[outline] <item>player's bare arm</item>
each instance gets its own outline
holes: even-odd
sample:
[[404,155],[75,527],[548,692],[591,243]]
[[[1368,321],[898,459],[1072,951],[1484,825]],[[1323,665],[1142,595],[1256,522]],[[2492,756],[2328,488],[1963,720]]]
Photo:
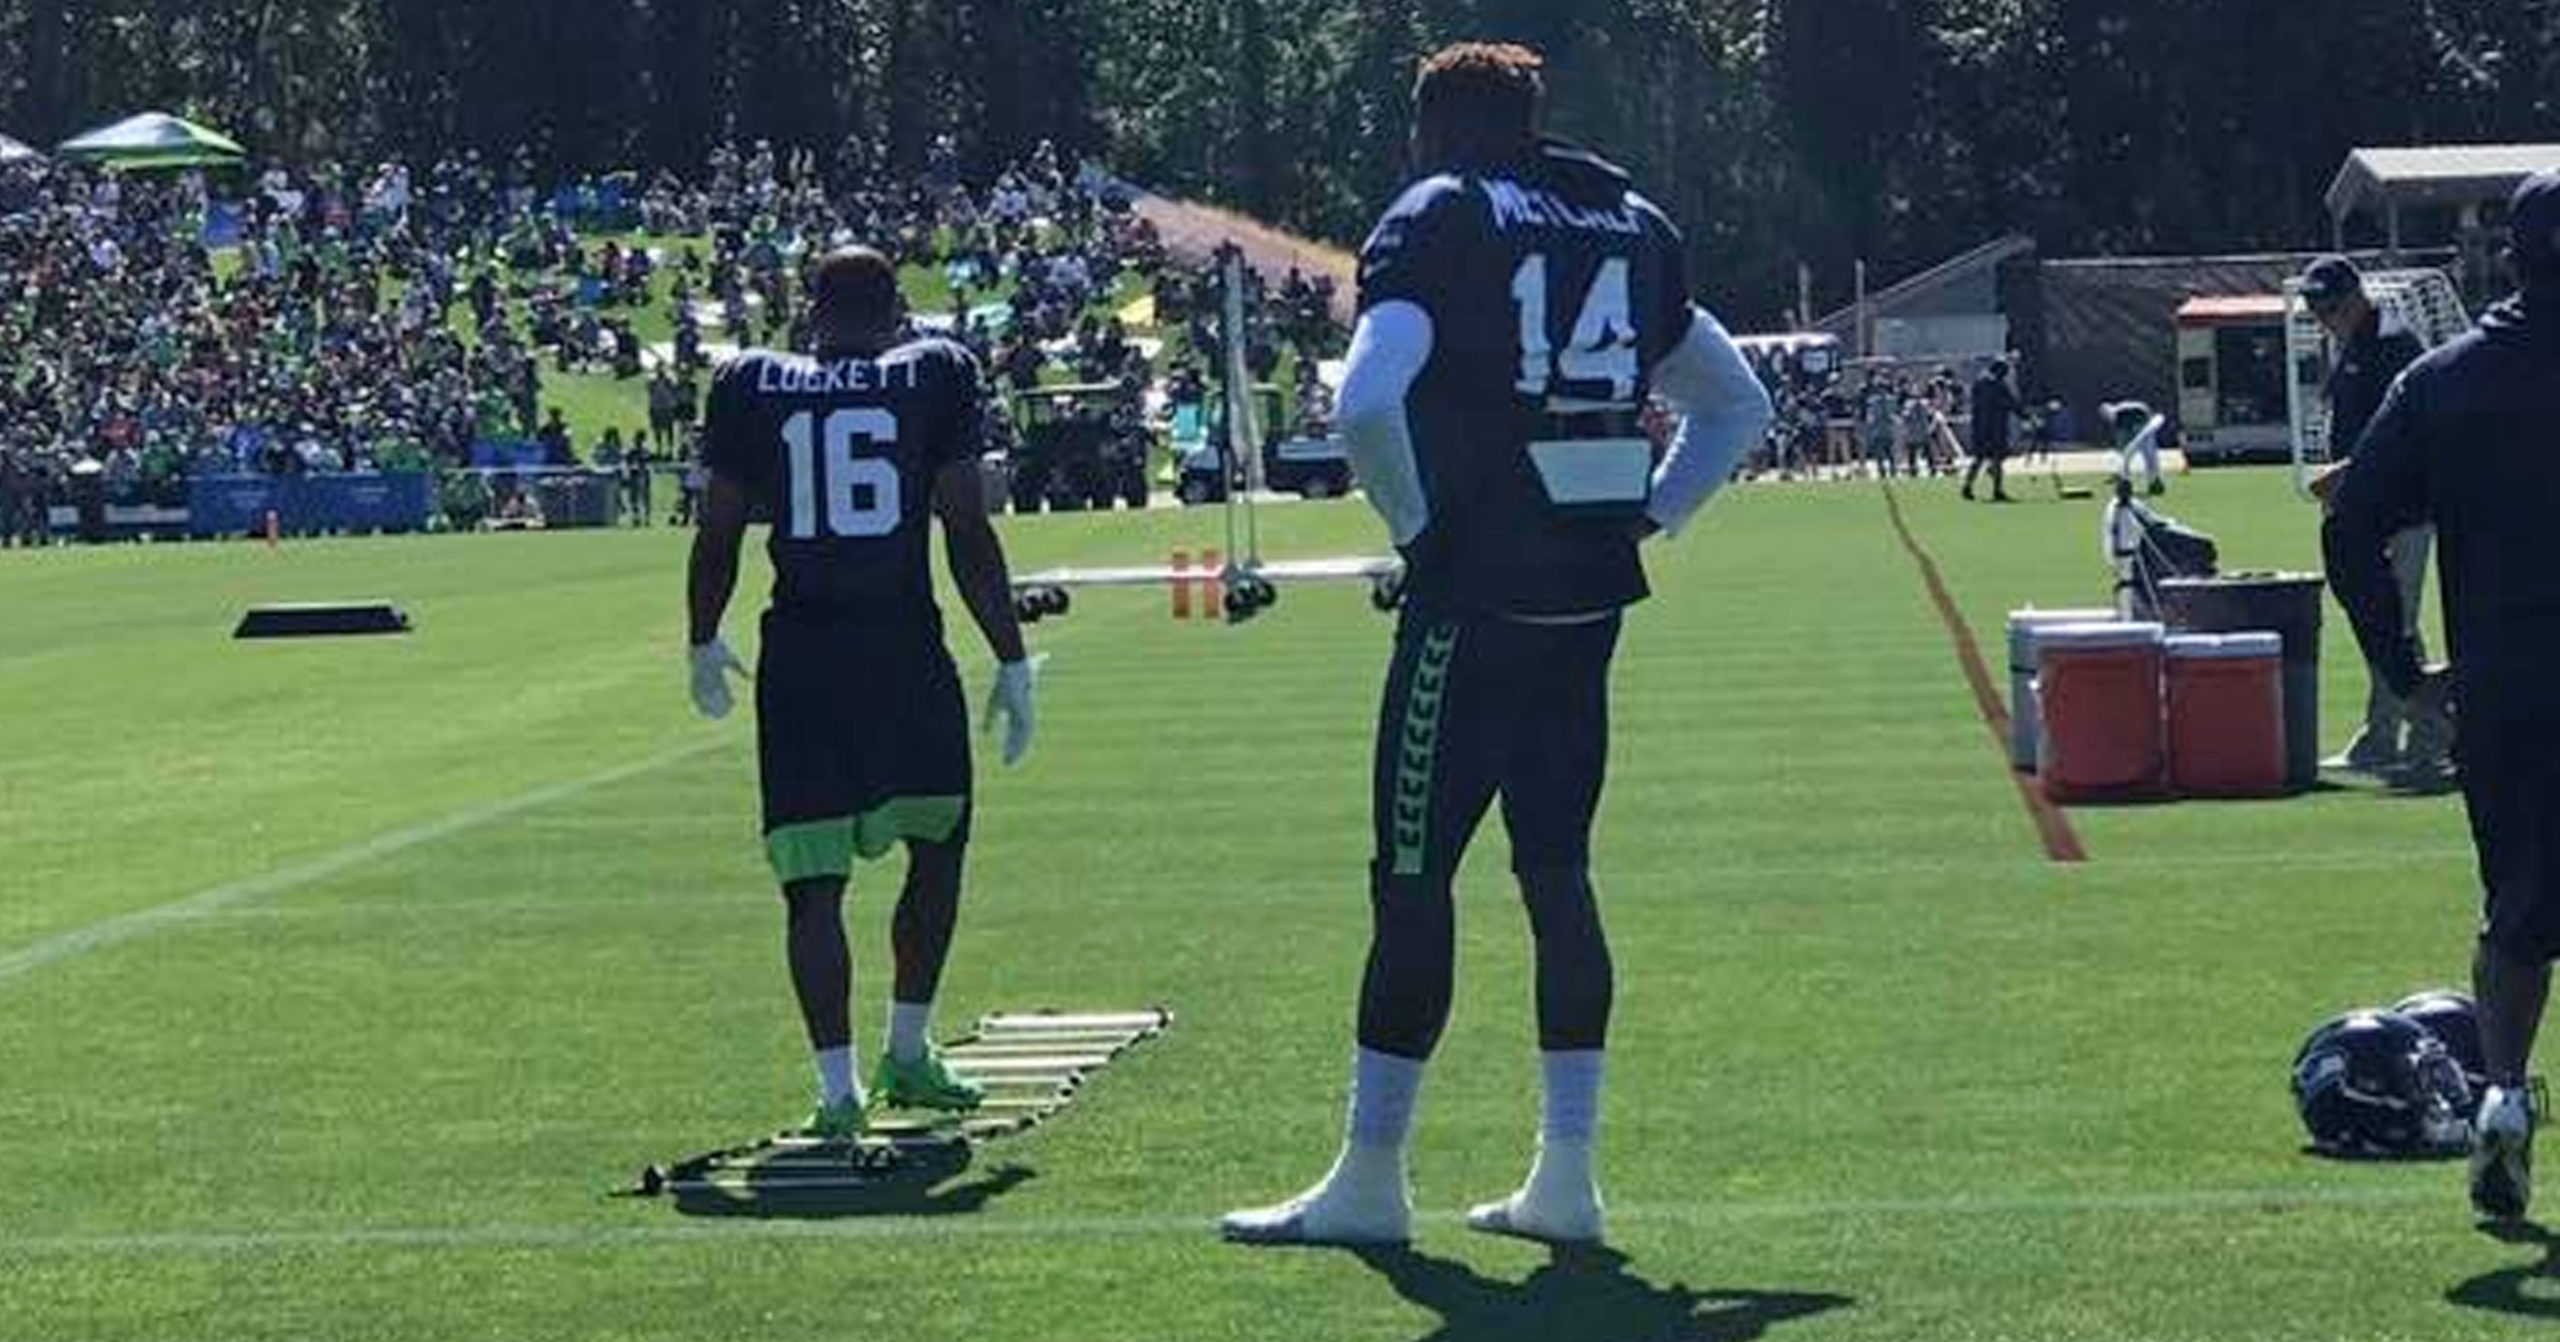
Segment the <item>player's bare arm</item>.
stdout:
[[997,660],[1006,665],[1026,660],[1024,640],[1012,600],[1010,571],[1001,540],[990,523],[977,462],[973,458],[948,465],[936,477],[934,509],[945,536],[946,556],[955,586]]
[[744,536],[748,523],[748,504],[744,488],[736,480],[718,471],[710,475],[688,567],[689,644],[698,648],[717,641],[725,614],[735,591]]
[[741,547],[750,512],[744,487],[732,477],[716,471],[710,475],[688,566],[689,649],[688,654],[690,691],[697,710],[704,718],[724,719],[734,707],[728,682],[731,675],[744,676],[744,667],[720,636],[721,625],[736,588]]
[[976,459],[967,457],[944,467],[936,477],[933,507],[944,531],[947,557],[954,583],[1000,665],[982,718],[989,731],[1001,720],[1006,726],[1001,756],[1008,767],[1018,764],[1028,751],[1034,734],[1037,664],[1029,660],[1013,602],[1010,573],[1000,540],[989,521]]

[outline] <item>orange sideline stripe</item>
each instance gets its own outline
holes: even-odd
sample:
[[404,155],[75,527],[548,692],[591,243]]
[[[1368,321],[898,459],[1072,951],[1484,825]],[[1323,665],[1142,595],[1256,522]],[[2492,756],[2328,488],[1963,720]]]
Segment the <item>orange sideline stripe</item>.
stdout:
[[2011,719],[1977,641],[1951,597],[1939,567],[1919,543],[1908,524],[1892,484],[1886,482],[1883,495],[1900,542],[1919,569],[1931,599],[1948,632],[2002,766],[2010,774],[2051,861],[2068,864],[2085,863],[2090,858],[2066,815],[2032,778],[2011,768],[2008,747]]

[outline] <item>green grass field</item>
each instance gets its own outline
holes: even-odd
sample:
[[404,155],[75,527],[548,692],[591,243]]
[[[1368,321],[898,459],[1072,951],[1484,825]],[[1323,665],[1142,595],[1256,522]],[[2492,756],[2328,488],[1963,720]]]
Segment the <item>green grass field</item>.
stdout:
[[[2480,1339],[2544,1335],[2560,1303],[2543,1251],[2475,1234],[2450,1165],[2332,1165],[2302,1156],[2284,1078],[2294,1046],[2321,1016],[2463,975],[2473,903],[2459,804],[2340,792],[2293,803],[2075,812],[2091,864],[2049,865],[1873,485],[1745,490],[1654,563],[1661,596],[1634,620],[1618,667],[1618,749],[1598,860],[1622,977],[1603,1162],[1622,1260],[1567,1261],[1465,1234],[1453,1209],[1509,1188],[1526,1160],[1537,1108],[1525,939],[1498,841],[1483,843],[1465,881],[1459,1016],[1425,1093],[1414,1168],[1426,1219],[1412,1255],[1242,1251],[1214,1240],[1218,1211],[1296,1191],[1332,1155],[1365,922],[1366,746],[1387,631],[1357,589],[1292,591],[1267,621],[1237,630],[1171,623],[1158,596],[1094,594],[1036,638],[1054,654],[1033,760],[988,778],[945,1025],[994,1008],[1172,1006],[1177,1027],[1103,1075],[1060,1120],[886,1215],[699,1216],[606,1195],[645,1163],[757,1135],[805,1112],[807,1079],[755,824],[750,729],[696,723],[682,693],[679,534],[659,531],[0,554],[0,1253],[2,1338],[495,1339],[1972,1339]],[[2003,611],[2102,594],[2094,504],[1965,508],[1936,485],[1910,496],[1910,515],[1995,659]],[[2311,561],[2315,519],[2271,473],[2185,481],[2171,503],[2247,567]],[[1151,558],[1215,535],[1214,515],[1153,514],[1007,521],[1018,565]],[[407,603],[419,632],[395,641],[235,646],[228,625],[252,601],[382,595]],[[1376,528],[1357,504],[1269,512],[1278,554],[1366,547]],[[860,1021],[873,1048],[885,978],[887,872],[859,883]],[[2332,617],[2328,718],[2343,733],[2362,675]]]

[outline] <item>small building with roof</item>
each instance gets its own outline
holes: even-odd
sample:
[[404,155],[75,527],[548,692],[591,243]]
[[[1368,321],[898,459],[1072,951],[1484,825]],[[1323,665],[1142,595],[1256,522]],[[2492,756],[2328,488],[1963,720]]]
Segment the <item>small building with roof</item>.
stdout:
[[2002,268],[2037,251],[2033,238],[2009,234],[1867,295],[1861,301],[1816,320],[1811,330],[1835,337],[1855,355],[1904,362],[1951,362],[2002,355],[2013,347],[2001,292]]
[[2560,170],[2560,143],[2361,148],[2351,151],[2324,195],[2332,224],[2332,247],[2344,251],[2352,242],[2376,247],[2388,262],[2398,263],[2414,248],[2449,248],[2458,254],[2457,278],[2464,292],[2478,298],[2504,287],[2498,263],[2505,244],[2505,208],[2522,181],[2542,171]]
[[[2032,399],[2062,401],[2079,424],[2095,424],[2102,403],[2127,397],[2181,410],[2181,422],[2201,418],[2208,407],[2219,424],[2271,424],[2284,373],[2282,293],[2317,254],[2310,249],[2236,255],[2058,258],[2041,255],[2034,239],[2010,234],[1891,284],[1814,323],[1851,357],[1966,368],[2004,354],[2014,356],[2021,390]],[[2370,271],[2415,267],[2448,270],[2473,310],[2509,288],[2502,265],[2508,200],[2526,177],[2560,167],[2560,143],[2357,149],[2348,155],[2324,196],[2333,225],[2329,245]]]

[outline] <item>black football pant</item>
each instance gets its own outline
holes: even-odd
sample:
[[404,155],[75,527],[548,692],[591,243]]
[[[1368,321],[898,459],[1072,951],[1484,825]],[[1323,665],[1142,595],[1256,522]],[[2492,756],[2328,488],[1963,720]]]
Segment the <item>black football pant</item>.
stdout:
[[2512,1087],[2524,1082],[2549,994],[2552,961],[2560,955],[2560,712],[2501,713],[2482,703],[2466,713],[2457,750],[2485,900],[2473,983],[2481,1007],[2484,1050],[2491,1082]]
[[1492,618],[1444,619],[1409,611],[1399,630],[1378,727],[1373,786],[1375,845],[1371,879],[1373,938],[1360,1001],[1359,1040],[1366,1049],[1418,1060],[1429,1059],[1448,1020],[1455,972],[1453,879],[1479,823],[1498,799],[1512,846],[1512,861],[1536,940],[1538,1012],[1543,1049],[1586,1050],[1604,1047],[1613,995],[1613,968],[1589,877],[1590,834],[1604,784],[1609,737],[1608,676],[1622,622],[1617,615],[1582,625],[1534,625]]

